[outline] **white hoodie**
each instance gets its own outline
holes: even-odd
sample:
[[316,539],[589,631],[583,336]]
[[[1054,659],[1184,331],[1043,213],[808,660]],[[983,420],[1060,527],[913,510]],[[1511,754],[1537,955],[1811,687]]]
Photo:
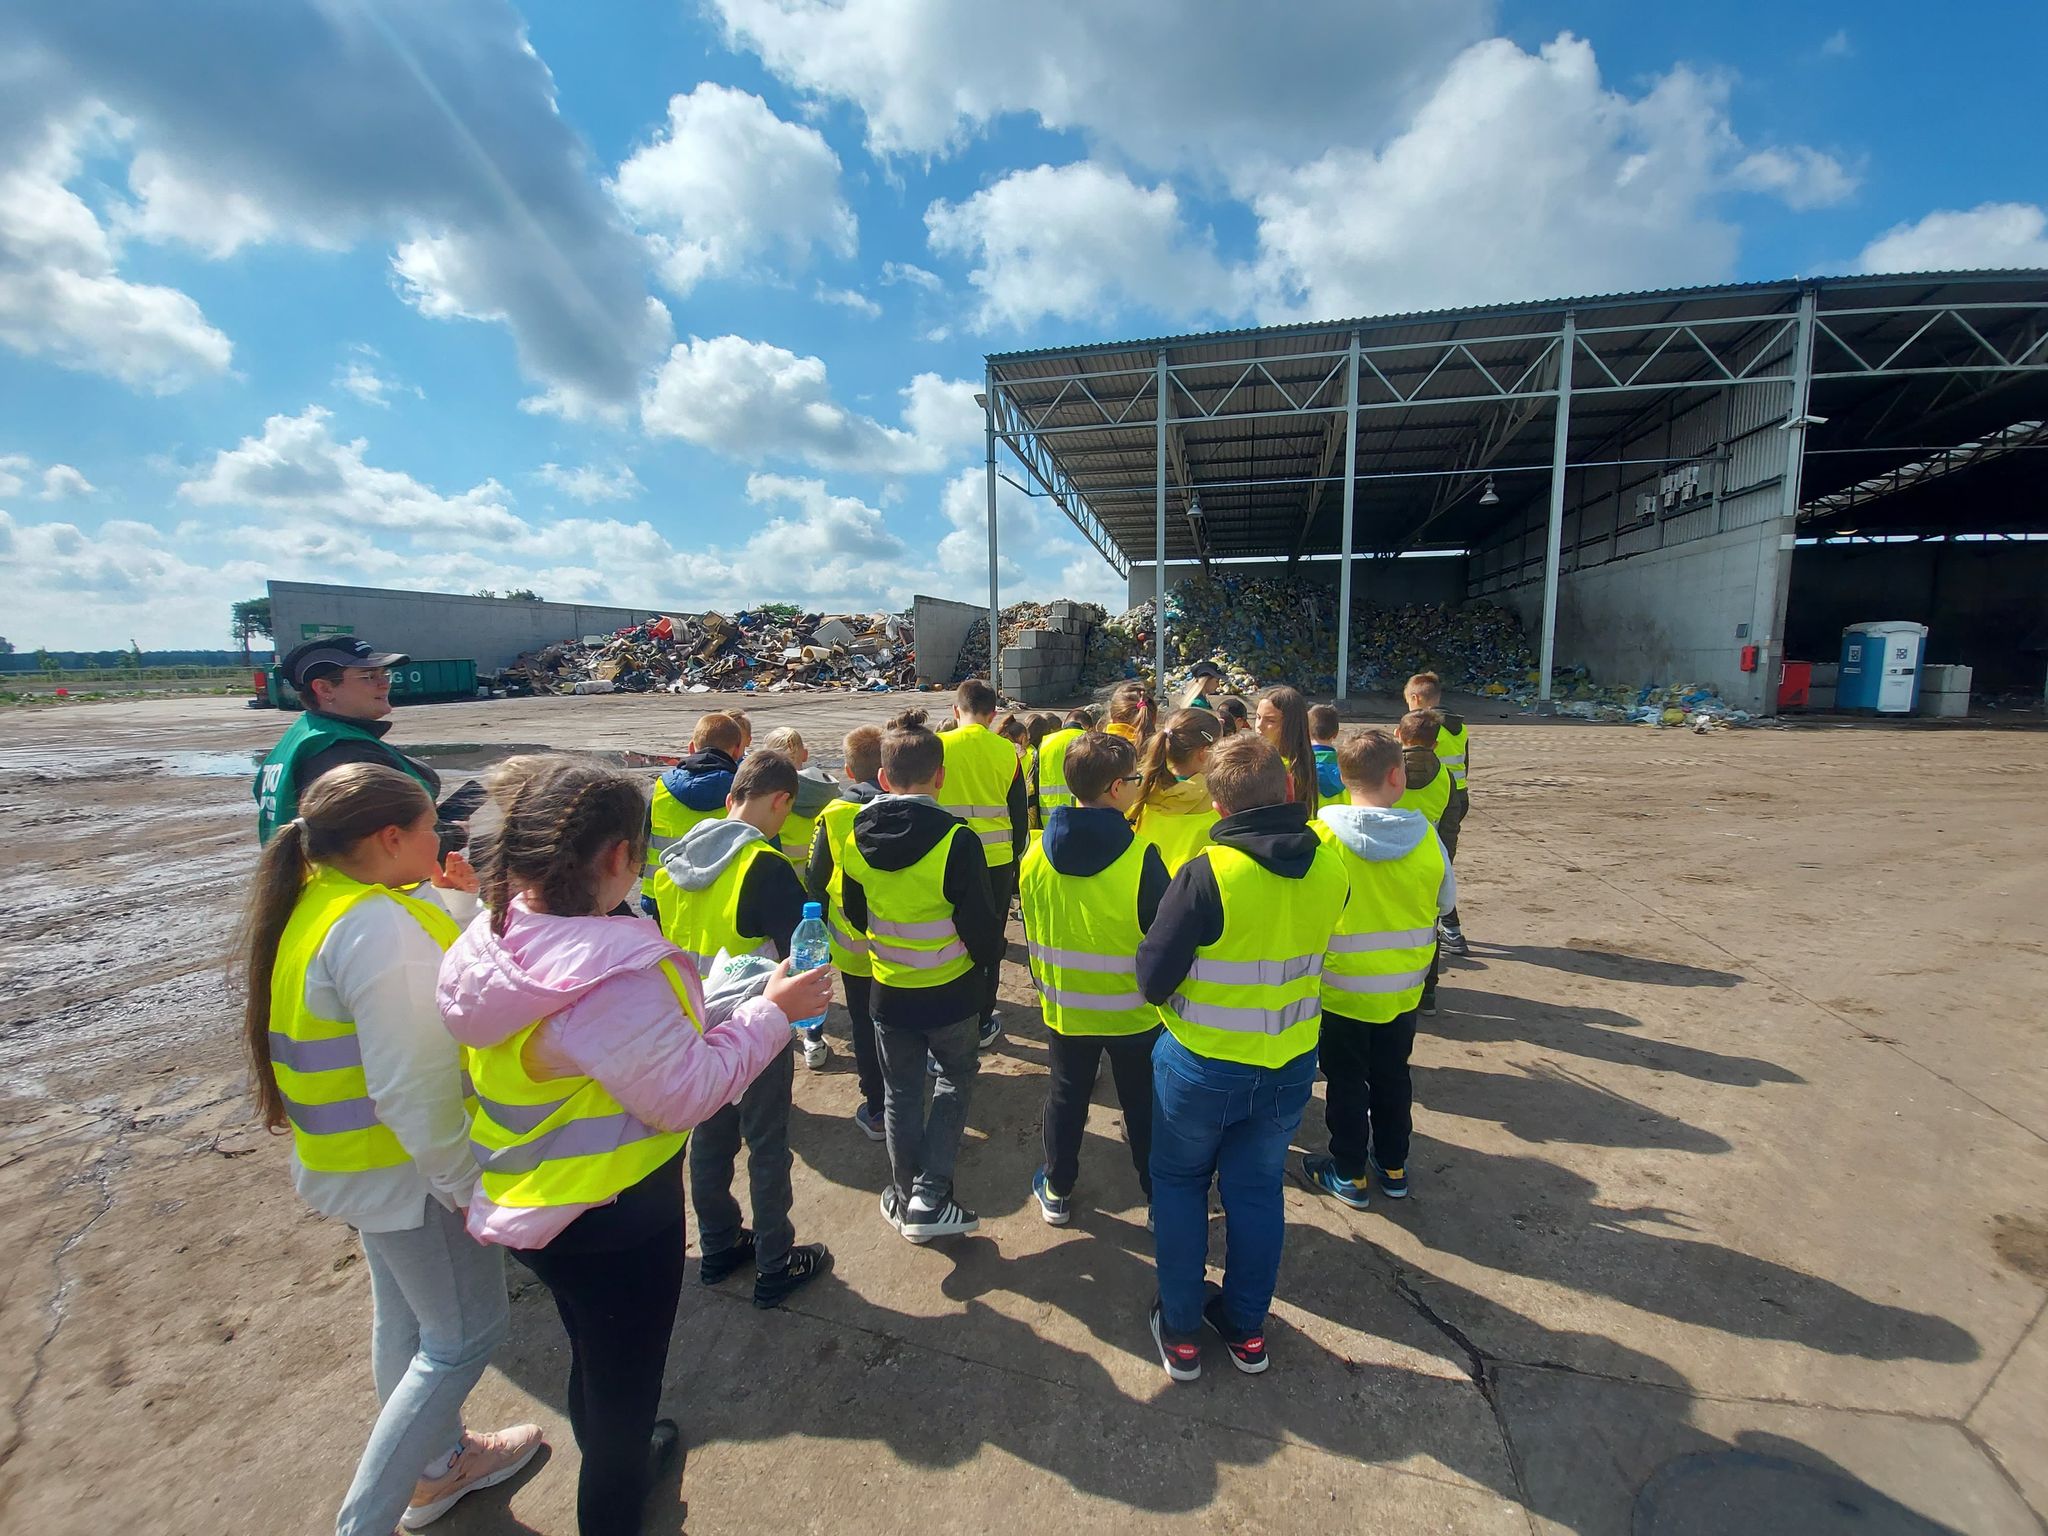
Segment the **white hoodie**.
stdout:
[[[1406,856],[1420,845],[1424,836],[1437,837],[1436,831],[1420,811],[1368,806],[1341,805],[1322,808],[1318,818],[1347,849],[1366,862],[1390,862]],[[1457,907],[1457,890],[1455,876],[1447,857],[1438,896],[1438,915],[1448,914]]]

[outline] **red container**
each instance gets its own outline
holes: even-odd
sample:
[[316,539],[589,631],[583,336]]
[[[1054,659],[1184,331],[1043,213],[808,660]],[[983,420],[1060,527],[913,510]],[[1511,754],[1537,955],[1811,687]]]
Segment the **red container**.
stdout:
[[1788,661],[1781,663],[1776,707],[1781,710],[1807,708],[1813,663]]

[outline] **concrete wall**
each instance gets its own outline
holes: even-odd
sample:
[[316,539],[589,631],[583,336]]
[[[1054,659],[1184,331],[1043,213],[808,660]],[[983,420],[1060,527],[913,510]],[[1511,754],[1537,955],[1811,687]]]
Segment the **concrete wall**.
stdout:
[[[915,676],[918,681],[942,685],[950,684],[961,648],[975,621],[986,617],[986,607],[920,595],[914,597],[912,613],[915,632]],[[987,671],[985,658],[976,658],[976,671],[983,674]]]
[[[1355,558],[1353,564],[1354,602],[1361,605],[1398,606],[1414,603],[1445,603],[1457,606],[1465,601],[1467,580],[1466,559],[1454,557],[1387,559]],[[1152,563],[1133,564],[1128,581],[1129,605],[1134,607],[1153,598],[1156,572]],[[1339,583],[1341,561],[1304,561],[1293,571],[1299,578],[1335,588]],[[1214,566],[1217,575],[1286,575],[1286,561],[1277,559],[1266,566],[1234,563]],[[1201,573],[1199,563],[1168,563],[1167,586]]]
[[277,648],[281,654],[320,633],[351,632],[382,648],[401,651],[419,660],[473,660],[482,671],[495,671],[512,663],[521,653],[585,634],[606,633],[638,623],[661,610],[653,607],[636,609],[475,597],[466,595],[274,581],[268,583]]
[[1786,633],[1789,656],[1828,663],[1839,657],[1842,628],[1851,623],[1883,619],[1911,620],[1929,625],[1926,654],[1930,663],[1960,663],[1974,668],[1973,687],[1978,693],[2041,688],[2048,658],[2048,543],[1934,543],[1913,545],[1814,545],[1797,548],[1793,557]]
[[999,689],[1005,695],[1031,705],[1061,704],[1078,694],[1092,615],[1098,610],[1068,601],[1055,601],[1048,610],[1049,628],[1021,631],[1016,644],[1001,650]]

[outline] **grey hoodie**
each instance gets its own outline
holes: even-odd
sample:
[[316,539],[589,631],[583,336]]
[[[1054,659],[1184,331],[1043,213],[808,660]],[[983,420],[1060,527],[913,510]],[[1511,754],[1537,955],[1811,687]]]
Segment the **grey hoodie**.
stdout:
[[[1318,818],[1348,850],[1366,862],[1388,862],[1400,859],[1416,849],[1425,837],[1438,835],[1419,811],[1369,806],[1342,805],[1322,808]],[[1457,905],[1456,878],[1447,858],[1438,896],[1439,916],[1453,911]]]
[[[757,859],[746,874],[737,902],[736,919],[741,936],[772,941],[778,959],[787,957],[790,938],[807,899],[796,871],[785,857]],[[768,841],[760,831],[742,820],[730,818],[700,822],[662,856],[662,866],[678,888],[689,892],[708,889],[751,843]],[[665,928],[670,914],[662,913]]]

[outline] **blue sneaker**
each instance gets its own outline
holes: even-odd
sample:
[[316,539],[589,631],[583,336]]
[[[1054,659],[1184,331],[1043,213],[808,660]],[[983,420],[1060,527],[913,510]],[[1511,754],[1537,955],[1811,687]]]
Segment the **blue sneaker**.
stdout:
[[978,1047],[985,1051],[992,1047],[1001,1036],[1003,1031],[1000,1018],[992,1015],[982,1021],[978,1038]]
[[1312,1157],[1304,1154],[1298,1166],[1298,1175],[1311,1191],[1332,1197],[1354,1210],[1364,1211],[1370,1208],[1370,1193],[1367,1185],[1342,1178],[1337,1172],[1334,1159],[1328,1156]]
[[1376,1158],[1369,1156],[1369,1167],[1383,1194],[1392,1199],[1406,1199],[1409,1193],[1409,1184],[1405,1169],[1399,1168],[1390,1170],[1382,1168]]
[[1054,1193],[1050,1187],[1045,1169],[1042,1167],[1034,1173],[1032,1184],[1033,1193],[1040,1207],[1043,1219],[1050,1225],[1058,1227],[1067,1225],[1070,1221],[1069,1198]]
[[928,1052],[926,1064],[927,1075],[936,1078],[942,1075],[942,1069],[935,1055]]
[[855,1109],[854,1117],[858,1126],[870,1140],[879,1142],[886,1139],[885,1120],[882,1112],[871,1111],[864,1102]]

